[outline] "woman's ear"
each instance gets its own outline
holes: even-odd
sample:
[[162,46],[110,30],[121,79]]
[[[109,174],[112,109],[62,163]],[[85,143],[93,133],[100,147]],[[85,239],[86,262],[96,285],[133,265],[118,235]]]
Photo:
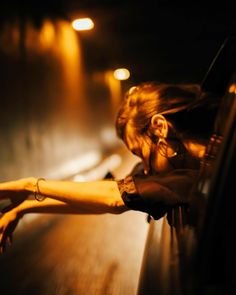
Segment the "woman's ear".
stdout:
[[163,137],[166,138],[168,133],[168,125],[167,121],[165,117],[159,114],[156,114],[152,116],[151,121],[151,130],[149,131],[153,132],[151,133],[159,137]]

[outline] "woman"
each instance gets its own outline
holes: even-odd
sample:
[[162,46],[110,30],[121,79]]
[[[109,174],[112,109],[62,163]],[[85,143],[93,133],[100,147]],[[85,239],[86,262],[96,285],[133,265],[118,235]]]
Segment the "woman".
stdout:
[[[206,144],[213,129],[213,124],[217,109],[217,102],[214,98],[202,93],[197,85],[175,85],[152,83],[144,83],[137,87],[132,87],[127,94],[122,104],[116,120],[116,128],[118,136],[123,140],[129,150],[142,159],[142,164],[135,168],[131,175],[122,180],[103,180],[88,182],[80,182],[37,179],[33,177],[0,183],[0,199],[10,199],[12,204],[3,210],[4,214],[0,220],[0,250],[4,251],[7,242],[11,241],[12,234],[19,220],[27,213],[44,213],[83,214],[90,213],[98,214],[107,213],[119,214],[131,209],[146,212],[156,219],[162,217],[167,211],[170,206],[188,203],[188,197],[204,153]],[[26,200],[30,195],[34,195],[35,200]]]

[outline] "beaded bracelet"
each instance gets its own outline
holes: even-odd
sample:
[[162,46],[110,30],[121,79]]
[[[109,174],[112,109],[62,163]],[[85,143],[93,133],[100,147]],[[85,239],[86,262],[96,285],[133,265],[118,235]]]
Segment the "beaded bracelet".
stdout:
[[41,202],[42,201],[46,198],[45,196],[41,195],[39,187],[39,183],[41,180],[45,181],[45,179],[43,178],[38,178],[34,186],[35,187],[34,192],[34,197],[37,201]]

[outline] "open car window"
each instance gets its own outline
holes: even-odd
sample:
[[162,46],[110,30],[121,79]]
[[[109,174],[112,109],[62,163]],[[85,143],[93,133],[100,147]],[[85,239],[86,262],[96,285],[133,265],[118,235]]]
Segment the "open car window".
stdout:
[[172,209],[171,224],[165,217],[157,221],[151,219],[142,266],[138,291],[138,295],[154,294],[177,295],[206,295],[217,294],[221,295],[236,294],[235,253],[234,231],[235,225],[234,210],[234,201],[236,194],[234,181],[236,181],[235,172],[236,122],[236,54],[236,42],[235,38],[228,38],[222,45],[202,83],[202,90],[210,91],[221,96],[221,102],[213,131],[201,167],[201,171],[192,195],[192,202],[188,210],[181,206]]

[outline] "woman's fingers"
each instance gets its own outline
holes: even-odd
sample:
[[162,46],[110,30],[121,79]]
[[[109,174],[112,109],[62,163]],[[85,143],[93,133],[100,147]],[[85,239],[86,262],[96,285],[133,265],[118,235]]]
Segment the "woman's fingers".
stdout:
[[4,231],[5,230],[1,229],[0,238],[0,253],[3,253],[5,250],[4,233]]
[[7,246],[12,244],[12,236],[15,229],[19,221],[19,218],[13,210],[5,214],[0,220],[0,253],[6,252],[5,251]]
[[5,232],[3,232],[0,236],[0,253],[4,253],[6,251],[6,247],[7,245],[11,246],[12,244],[12,234],[9,234],[9,235]]

